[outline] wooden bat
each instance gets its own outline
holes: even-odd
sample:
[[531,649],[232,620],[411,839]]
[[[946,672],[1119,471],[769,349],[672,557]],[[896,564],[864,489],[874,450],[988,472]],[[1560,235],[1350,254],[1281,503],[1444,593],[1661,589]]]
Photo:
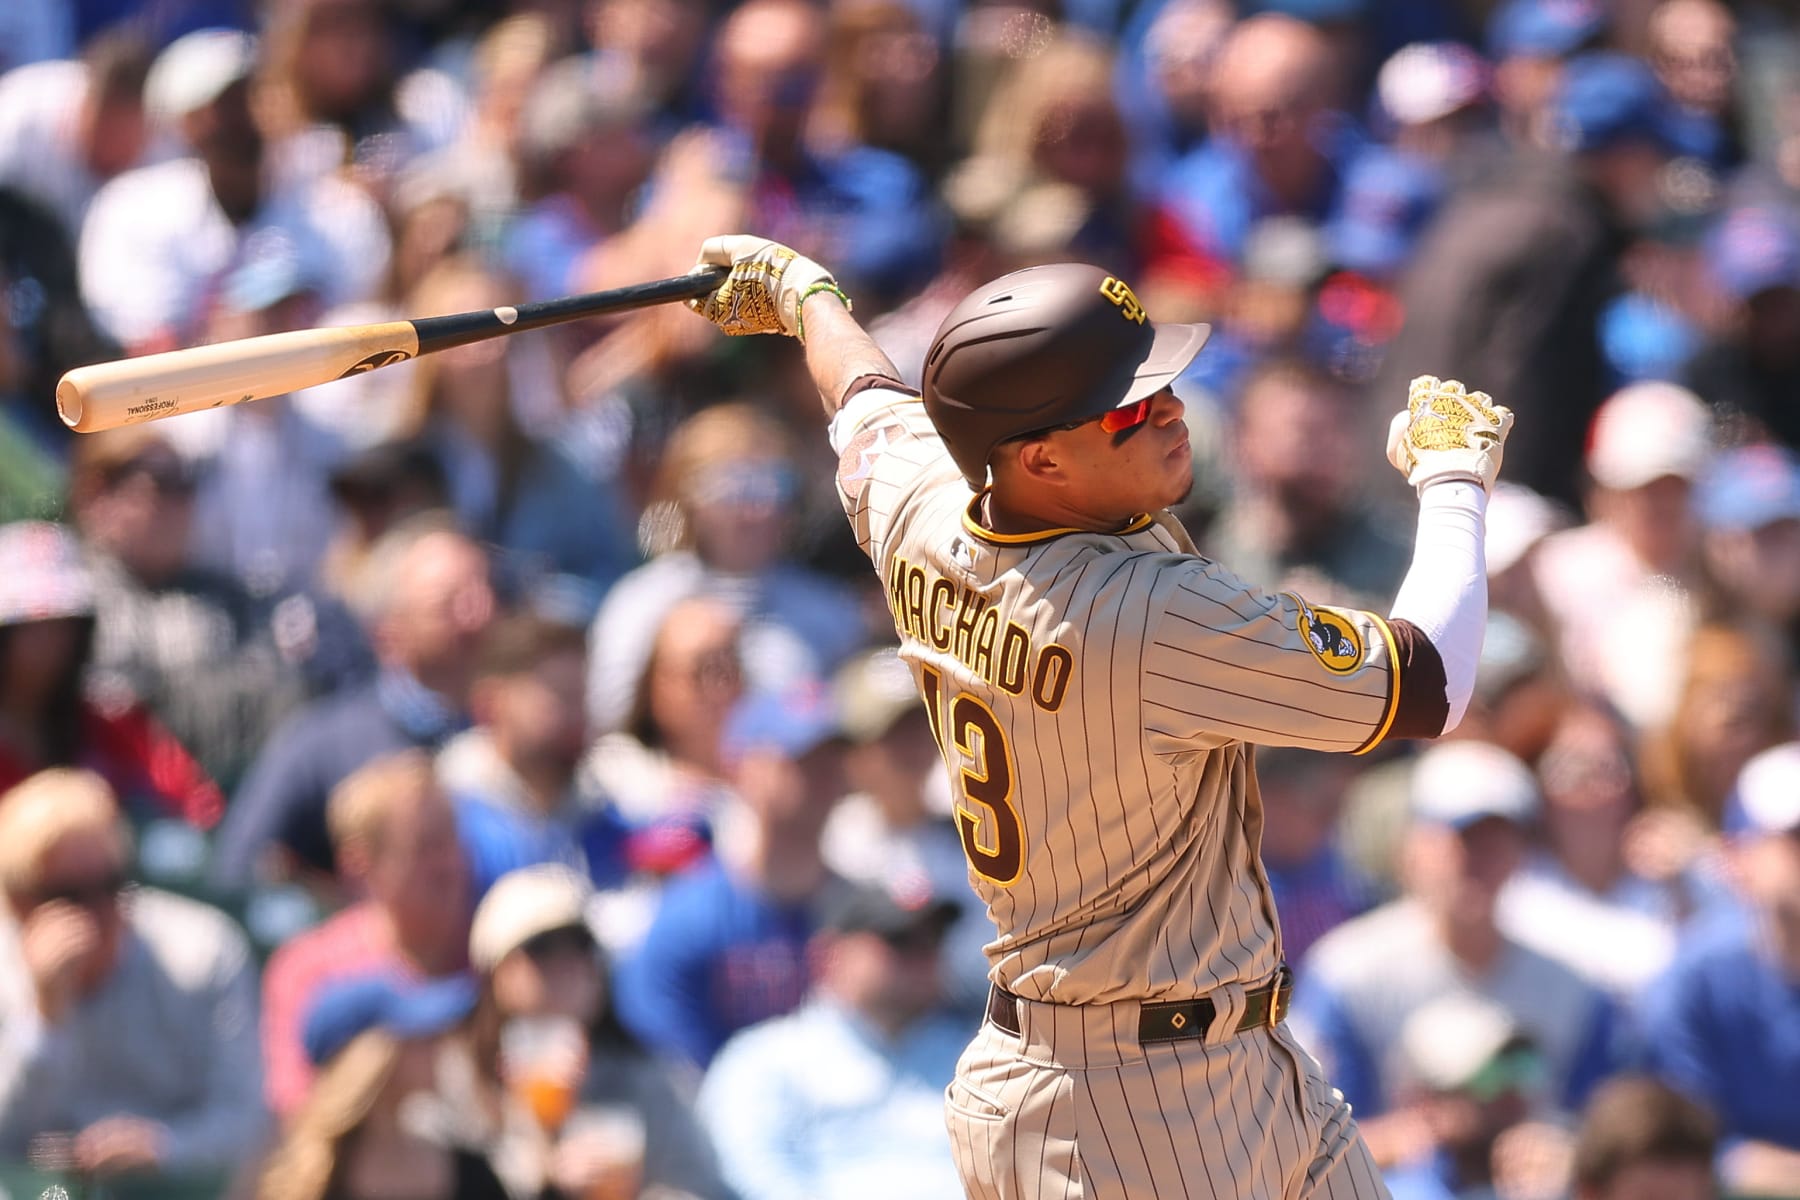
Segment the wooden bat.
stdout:
[[315,328],[248,338],[74,368],[61,377],[56,393],[57,410],[64,423],[78,432],[90,432],[281,395],[461,345],[571,321],[706,295],[724,281],[726,267],[708,266],[683,275],[588,294],[451,315],[356,326]]

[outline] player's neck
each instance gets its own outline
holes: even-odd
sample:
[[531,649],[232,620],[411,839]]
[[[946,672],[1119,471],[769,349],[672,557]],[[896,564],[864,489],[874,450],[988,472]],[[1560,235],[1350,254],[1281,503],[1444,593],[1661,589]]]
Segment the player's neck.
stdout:
[[1075,529],[1096,532],[1115,532],[1130,524],[1140,513],[1117,518],[1084,512],[1060,502],[1054,496],[1002,497],[991,489],[984,494],[980,511],[982,524],[994,533],[1010,535],[1040,533],[1048,530]]

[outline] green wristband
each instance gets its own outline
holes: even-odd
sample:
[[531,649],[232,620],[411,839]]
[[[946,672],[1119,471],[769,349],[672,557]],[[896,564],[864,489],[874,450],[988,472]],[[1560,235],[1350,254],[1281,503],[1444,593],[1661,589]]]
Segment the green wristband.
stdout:
[[816,293],[827,292],[837,297],[842,303],[846,311],[853,311],[853,301],[830,277],[816,281],[803,291],[798,300],[795,311],[796,337],[804,345],[805,341],[803,311],[806,300]]

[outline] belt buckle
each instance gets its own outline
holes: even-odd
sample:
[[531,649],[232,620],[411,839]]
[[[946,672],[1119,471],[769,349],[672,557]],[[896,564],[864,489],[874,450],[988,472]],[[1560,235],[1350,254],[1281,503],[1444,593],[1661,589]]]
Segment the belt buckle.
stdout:
[[1275,981],[1271,986],[1270,995],[1265,1016],[1265,1026],[1272,1034],[1286,1015],[1286,1010],[1292,993],[1293,983],[1293,975],[1291,969],[1284,963],[1278,968]]

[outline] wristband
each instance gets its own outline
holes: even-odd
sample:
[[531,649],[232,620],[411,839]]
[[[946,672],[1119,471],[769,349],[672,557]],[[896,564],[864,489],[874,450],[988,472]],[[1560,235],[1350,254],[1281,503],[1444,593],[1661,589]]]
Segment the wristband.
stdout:
[[853,304],[849,296],[829,277],[814,282],[802,292],[797,302],[795,312],[795,328],[796,338],[804,345],[805,341],[803,311],[806,300],[816,293],[827,292],[837,297],[842,303],[846,311],[853,311]]

